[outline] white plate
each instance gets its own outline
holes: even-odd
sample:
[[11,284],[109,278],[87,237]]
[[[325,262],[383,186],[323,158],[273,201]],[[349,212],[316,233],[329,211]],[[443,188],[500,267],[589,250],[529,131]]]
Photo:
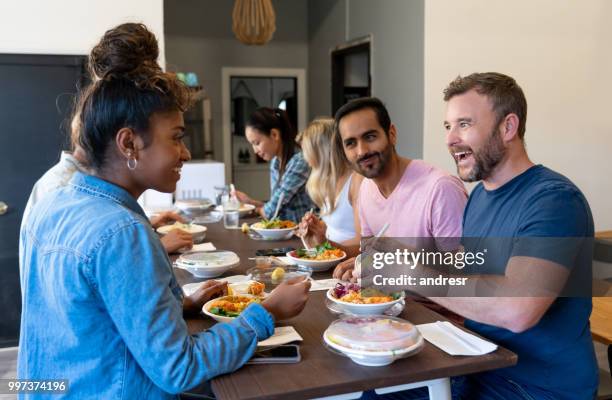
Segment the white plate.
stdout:
[[333,295],[334,288],[328,290],[326,295],[328,299],[336,305],[339,310],[343,313],[354,315],[377,315],[384,314],[386,310],[392,307],[396,304],[404,301],[405,294],[399,298],[390,302],[370,304],[360,304],[341,301]]
[[291,238],[297,226],[291,228],[277,229],[266,229],[258,227],[260,223],[254,223],[249,228],[258,233],[263,239],[272,240],[283,240]]
[[[233,321],[233,320],[238,317],[233,317],[223,316],[217,315],[210,312],[209,309],[211,307],[212,303],[225,297],[230,297],[228,296],[224,296],[219,298],[210,300],[203,306],[202,311],[204,314],[212,318],[218,322],[229,322]],[[255,296],[249,295],[239,295],[242,296],[252,298],[256,298]]]
[[295,264],[307,266],[312,268],[314,272],[319,272],[326,271],[333,267],[346,258],[346,253],[342,252],[343,256],[335,259],[329,260],[311,260],[300,258],[294,255],[296,250],[289,252],[285,255]]
[[[240,217],[244,217],[251,213],[256,208],[254,205],[248,204],[242,204],[239,209],[239,215]],[[223,210],[223,205],[219,205],[215,207],[215,211],[221,212],[222,214]]]

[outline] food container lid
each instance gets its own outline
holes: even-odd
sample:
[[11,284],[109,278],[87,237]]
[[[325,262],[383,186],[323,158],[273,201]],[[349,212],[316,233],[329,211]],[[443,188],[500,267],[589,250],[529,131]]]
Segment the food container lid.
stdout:
[[266,288],[273,288],[284,281],[301,276],[311,277],[312,273],[312,268],[306,266],[294,265],[288,265],[277,262],[271,257],[261,257],[262,260],[266,259],[268,261],[257,261],[257,265],[247,271],[248,278],[265,283]]
[[401,351],[413,347],[422,340],[419,331],[412,323],[400,318],[381,315],[374,316],[346,316],[333,322],[324,333],[325,340],[331,345],[339,350],[345,351],[389,352]]
[[215,251],[211,252],[201,252],[187,253],[182,255],[177,259],[177,263],[186,266],[194,268],[221,267],[233,266],[239,263],[240,259],[237,254],[229,251]]

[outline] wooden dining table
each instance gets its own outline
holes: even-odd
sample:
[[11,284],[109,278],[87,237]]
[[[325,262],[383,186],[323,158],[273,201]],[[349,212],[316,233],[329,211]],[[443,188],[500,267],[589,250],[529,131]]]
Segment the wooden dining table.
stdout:
[[[511,366],[517,364],[517,355],[502,347],[491,353],[479,356],[451,356],[427,342],[417,354],[382,367],[368,367],[359,365],[350,360],[327,349],[323,341],[323,333],[337,317],[325,307],[325,291],[311,291],[305,308],[297,317],[281,322],[276,326],[293,326],[304,340],[300,344],[301,361],[294,364],[245,365],[237,371],[214,378],[211,383],[212,390],[218,399],[308,399],[316,398],[345,399],[359,398],[363,391],[376,389],[378,394],[420,387],[428,387],[431,400],[451,400],[450,377],[481,372]],[[255,240],[239,230],[229,230],[224,228],[222,223],[208,224],[206,241],[212,242],[218,250],[234,251],[241,259],[240,265],[216,279],[222,280],[224,276],[243,274],[255,263],[248,259],[254,257],[256,250],[291,246],[298,248],[301,242],[296,238],[282,241]],[[414,301],[408,300],[400,317],[417,324],[448,320],[441,315]],[[193,334],[200,332],[212,326],[216,322],[203,315],[187,319],[188,330]],[[205,280],[193,276],[185,270],[174,268],[176,276],[181,285]],[[312,279],[331,278],[331,271],[313,273]],[[200,390],[194,389],[193,394],[198,394]]]

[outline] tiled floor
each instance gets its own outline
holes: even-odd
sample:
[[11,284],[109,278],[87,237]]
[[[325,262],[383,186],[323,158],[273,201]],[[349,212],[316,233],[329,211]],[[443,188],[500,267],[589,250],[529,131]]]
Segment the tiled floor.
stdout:
[[[17,348],[15,347],[13,348],[0,348],[0,379],[4,379],[15,378],[16,374]],[[14,395],[0,394],[0,400],[5,400],[14,399],[17,397]]]
[[[607,395],[612,396],[612,379],[610,372],[607,356],[607,347],[599,343],[595,343],[595,348],[599,366],[600,368],[600,395]],[[5,349],[0,349],[0,379],[14,378],[16,375],[17,348],[9,348]],[[6,400],[15,398],[13,395],[0,395],[0,400]]]
[[17,355],[17,346],[12,348],[0,348],[0,379],[15,378]]

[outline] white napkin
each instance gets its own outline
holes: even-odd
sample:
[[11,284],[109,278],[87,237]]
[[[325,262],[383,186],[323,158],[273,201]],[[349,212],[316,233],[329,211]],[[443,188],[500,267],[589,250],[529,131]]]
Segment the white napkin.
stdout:
[[317,291],[328,290],[331,288],[335,287],[338,282],[341,282],[337,279],[332,279],[323,279],[317,280],[311,279],[311,286],[310,291]]
[[280,257],[275,257],[277,258],[286,264],[290,265],[294,265],[296,264],[293,260],[288,257],[284,256],[278,256]]
[[264,347],[277,346],[293,342],[294,341],[303,341],[303,338],[297,332],[294,327],[290,326],[285,326],[283,327],[276,327],[272,336],[265,340],[258,342],[258,347]]
[[180,252],[178,253],[195,252],[202,252],[215,251],[216,247],[210,242],[205,242],[207,243],[195,244],[193,245],[191,249],[184,248],[177,250]]
[[[225,281],[229,284],[243,282],[250,280],[246,275],[234,275],[228,277],[214,278],[214,280],[221,281]],[[206,280],[204,281],[186,284],[182,286],[183,291],[186,296],[193,294]]]
[[473,356],[486,354],[496,350],[498,346],[493,343],[484,340],[466,332],[447,321],[438,321],[433,323],[417,325],[417,327],[425,339],[440,349],[451,355],[456,355]]

